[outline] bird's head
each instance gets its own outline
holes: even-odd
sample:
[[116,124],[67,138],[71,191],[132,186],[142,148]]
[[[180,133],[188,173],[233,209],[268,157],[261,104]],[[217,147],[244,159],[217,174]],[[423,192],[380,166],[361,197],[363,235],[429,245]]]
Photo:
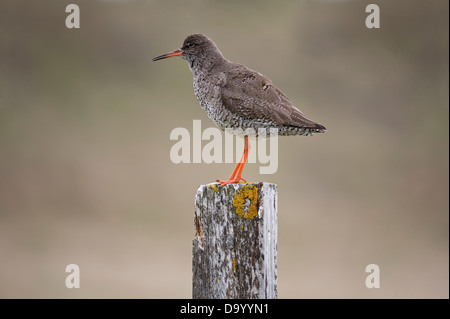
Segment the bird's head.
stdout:
[[195,65],[205,66],[209,65],[213,62],[218,59],[224,59],[222,54],[219,50],[214,42],[203,34],[192,34],[185,39],[181,48],[161,55],[154,58],[151,60],[155,61],[171,57],[179,56],[187,61],[192,69]]

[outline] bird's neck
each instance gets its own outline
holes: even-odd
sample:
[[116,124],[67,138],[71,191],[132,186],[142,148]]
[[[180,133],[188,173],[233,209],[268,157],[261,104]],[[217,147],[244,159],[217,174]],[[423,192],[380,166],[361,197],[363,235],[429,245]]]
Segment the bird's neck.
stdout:
[[213,68],[227,61],[222,55],[216,55],[218,56],[207,58],[197,58],[190,61],[188,61],[189,66],[194,76],[197,76],[201,74],[206,74],[210,73]]

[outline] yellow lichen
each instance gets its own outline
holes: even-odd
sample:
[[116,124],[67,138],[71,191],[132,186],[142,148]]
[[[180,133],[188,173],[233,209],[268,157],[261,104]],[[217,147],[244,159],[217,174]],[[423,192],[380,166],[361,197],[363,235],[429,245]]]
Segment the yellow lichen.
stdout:
[[236,271],[236,263],[235,258],[232,258],[233,268],[234,271]]
[[218,192],[219,190],[216,185],[217,184],[211,184],[207,187],[211,188],[214,192]]
[[[256,186],[252,185],[243,185],[241,189],[234,195],[233,205],[236,209],[236,212],[239,217],[243,217],[247,219],[253,219],[257,214],[257,204],[258,190]],[[245,214],[245,200],[247,197],[250,201],[250,206]]]

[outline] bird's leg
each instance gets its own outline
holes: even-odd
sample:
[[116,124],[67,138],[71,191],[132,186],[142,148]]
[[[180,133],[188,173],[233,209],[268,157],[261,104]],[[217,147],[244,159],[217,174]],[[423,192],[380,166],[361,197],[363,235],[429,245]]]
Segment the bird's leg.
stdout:
[[244,147],[244,152],[240,160],[235,168],[232,173],[229,179],[225,181],[219,180],[216,181],[222,184],[220,186],[224,186],[228,184],[235,183],[239,183],[242,179],[245,183],[245,180],[241,177],[246,160],[247,162],[248,154],[250,149],[250,145],[248,141],[248,136],[245,136],[244,139],[245,142]]
[[245,159],[244,154],[243,154],[240,159],[238,163],[232,173],[228,180],[234,180],[236,175],[239,170],[239,169],[245,161]]

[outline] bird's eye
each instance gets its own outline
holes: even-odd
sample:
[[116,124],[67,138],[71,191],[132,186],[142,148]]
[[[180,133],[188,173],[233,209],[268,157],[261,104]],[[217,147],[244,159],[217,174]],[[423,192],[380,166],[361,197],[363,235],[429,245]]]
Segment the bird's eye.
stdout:
[[194,46],[194,43],[187,43],[185,46],[186,49],[191,48]]

